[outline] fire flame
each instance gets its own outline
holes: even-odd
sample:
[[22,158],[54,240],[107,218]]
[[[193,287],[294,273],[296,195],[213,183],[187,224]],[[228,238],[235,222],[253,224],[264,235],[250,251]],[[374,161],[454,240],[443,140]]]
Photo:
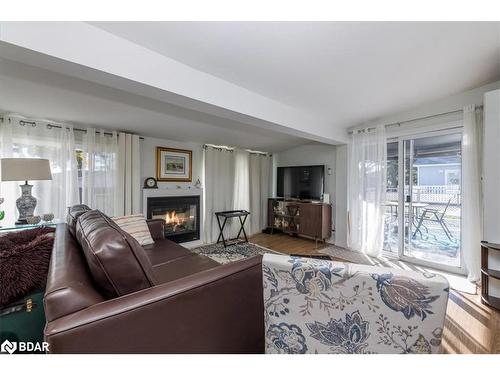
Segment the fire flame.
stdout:
[[171,212],[167,212],[165,215],[165,220],[167,225],[168,224],[179,225],[185,221],[185,218],[184,220],[176,214],[176,212],[175,210]]
[[175,210],[171,211],[167,211],[165,215],[165,220],[167,227],[168,225],[169,230],[175,232],[179,230],[186,230],[185,226],[190,223],[194,220],[194,216],[190,215],[191,216],[186,216],[183,214],[178,215]]

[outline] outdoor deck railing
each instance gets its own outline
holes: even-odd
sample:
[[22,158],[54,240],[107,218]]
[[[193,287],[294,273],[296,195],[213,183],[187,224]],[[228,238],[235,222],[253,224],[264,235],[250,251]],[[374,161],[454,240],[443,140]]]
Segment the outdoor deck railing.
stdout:
[[[413,193],[412,201],[433,204],[446,204],[451,197],[450,205],[461,205],[461,193],[460,186],[456,185],[418,185],[412,187]],[[392,201],[398,201],[398,195],[397,188],[387,188],[386,199]],[[405,187],[405,195],[407,195],[409,189]]]

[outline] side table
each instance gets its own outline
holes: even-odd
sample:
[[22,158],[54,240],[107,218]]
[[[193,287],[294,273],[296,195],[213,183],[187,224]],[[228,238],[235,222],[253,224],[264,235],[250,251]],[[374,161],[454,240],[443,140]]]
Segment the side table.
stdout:
[[500,244],[489,243],[484,240],[481,244],[481,301],[485,304],[498,310],[500,310],[500,298],[489,295],[489,278],[500,280],[500,270],[494,269],[490,269],[488,265],[488,257],[489,251],[495,251],[500,252]]
[[[217,220],[220,232],[217,241],[218,244],[222,240],[225,249],[228,246],[227,241],[233,241],[228,245],[231,245],[243,242],[249,242],[244,228],[244,225],[250,212],[245,210],[233,210],[231,211],[223,211],[215,213]],[[225,239],[223,232],[225,226],[228,219],[236,217],[239,219],[240,225],[240,229],[236,237],[229,239]],[[244,236],[244,240],[239,238],[242,232]],[[221,224],[220,220],[221,216],[223,219],[223,223]]]
[[13,223],[4,223],[0,221],[0,235],[5,232],[24,230],[29,229],[41,227],[56,227],[58,223],[62,223],[62,221],[57,219],[55,219],[49,222],[42,221],[36,224],[25,224],[17,225]]

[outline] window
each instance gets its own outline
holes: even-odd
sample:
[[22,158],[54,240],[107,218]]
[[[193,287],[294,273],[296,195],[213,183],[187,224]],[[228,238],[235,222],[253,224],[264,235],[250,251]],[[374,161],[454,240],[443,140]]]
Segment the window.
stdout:
[[[454,130],[400,137],[387,143],[387,197],[385,219],[384,251],[405,260],[415,263],[453,270],[460,270],[462,266],[461,253],[461,132]],[[398,178],[401,174],[404,178]]]

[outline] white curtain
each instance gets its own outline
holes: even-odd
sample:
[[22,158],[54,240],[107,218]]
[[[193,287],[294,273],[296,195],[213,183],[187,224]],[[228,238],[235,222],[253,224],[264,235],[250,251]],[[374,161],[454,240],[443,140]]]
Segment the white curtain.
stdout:
[[[244,150],[236,149],[234,150],[235,158],[235,168],[234,191],[234,195],[233,210],[245,210],[250,211],[250,201],[249,170],[250,153]],[[228,229],[232,235],[232,238],[236,236],[241,226],[237,218],[231,221],[231,225]],[[249,236],[250,222],[250,217],[247,217],[245,224],[245,231]],[[250,216],[254,215],[252,211]]]
[[348,246],[352,249],[373,256],[378,256],[381,252],[383,245],[384,218],[386,186],[386,166],[387,152],[385,128],[382,124],[375,129],[359,131],[353,134],[350,142],[348,179],[349,187],[349,221]]
[[[267,199],[269,195],[271,180],[270,176],[272,159],[266,154],[257,154],[244,150],[237,149],[231,150],[206,146],[204,150],[204,181],[205,191],[204,228],[205,242],[210,243],[217,241],[219,229],[215,215],[216,211],[237,210],[249,210],[250,214],[245,223],[245,230],[248,236],[257,233],[267,225]],[[238,219],[233,219],[227,222],[224,232],[225,239],[237,236],[240,226]]]
[[206,243],[212,243],[216,241],[219,234],[219,230],[214,212],[232,210],[234,203],[235,160],[235,155],[234,151],[220,148],[214,148],[208,146],[204,148],[204,239]]
[[464,107],[463,113],[462,165],[462,248],[464,261],[468,274],[469,281],[477,281],[480,277],[480,249],[479,245],[481,240],[482,227],[480,182],[481,170],[480,153],[482,148],[481,144],[482,136],[482,111],[476,111],[474,105]]
[[117,133],[106,134],[103,130],[96,131],[94,128],[88,128],[83,138],[82,156],[85,166],[82,170],[82,203],[86,204],[93,209],[97,209],[110,216],[115,216],[115,201],[117,186],[117,162],[118,142]]
[[[77,161],[75,155],[75,138],[72,126],[59,124],[55,126],[43,121],[36,121],[36,125],[30,120],[14,116],[4,118],[0,125],[0,157],[29,158],[44,158],[50,161],[52,176],[52,181],[29,181],[34,187],[31,195],[37,198],[37,206],[35,210],[35,215],[42,215],[48,213],[53,213],[56,219],[64,219],[67,212],[67,207],[79,203],[79,192],[77,170]],[[18,186],[21,182],[1,182],[0,196],[4,198],[5,202],[0,209],[5,211],[6,215],[5,221],[10,223],[15,221],[18,215],[15,202],[20,195],[20,190]]]
[[117,170],[116,174],[115,205],[115,215],[118,216],[141,213],[141,201],[140,144],[140,137],[136,135],[120,132],[118,138]]
[[250,210],[251,214],[249,218],[250,222],[249,234],[254,234],[259,232],[267,226],[267,208],[270,189],[271,175],[270,177],[272,158],[266,154],[250,153],[249,176],[249,182],[250,190],[249,194],[250,200]]

